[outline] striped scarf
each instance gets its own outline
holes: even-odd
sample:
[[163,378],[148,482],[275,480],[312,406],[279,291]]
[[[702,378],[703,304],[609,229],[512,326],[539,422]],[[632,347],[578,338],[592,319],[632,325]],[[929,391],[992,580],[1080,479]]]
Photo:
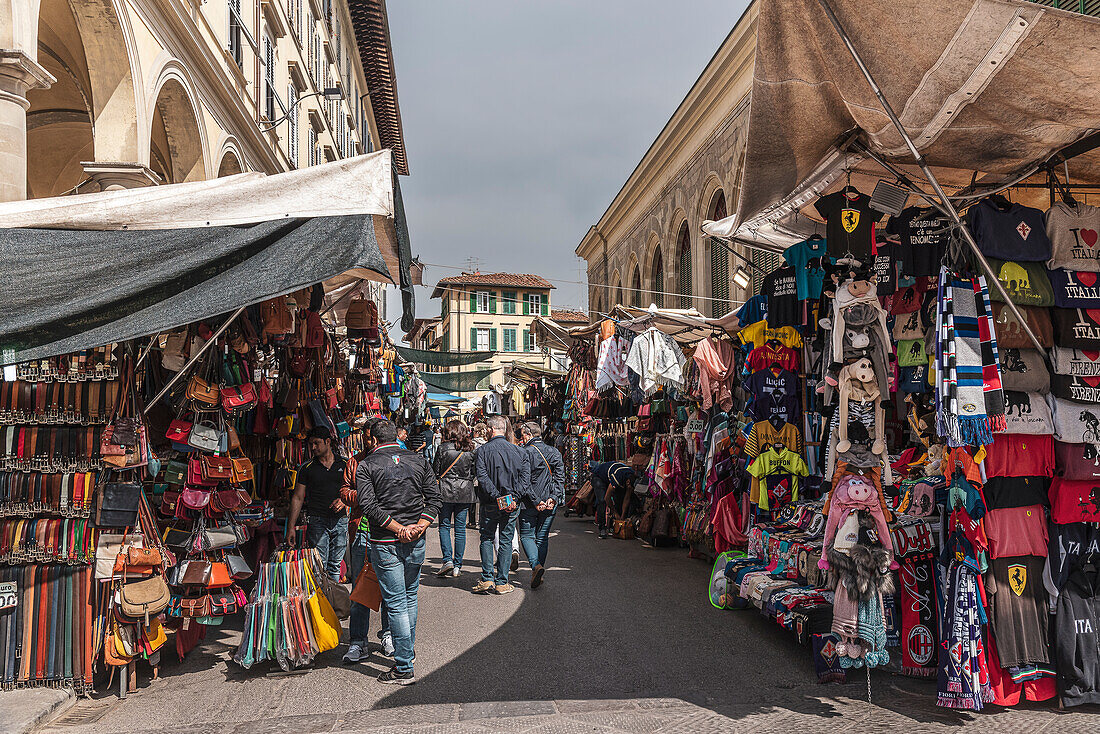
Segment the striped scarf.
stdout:
[[936,367],[937,389],[936,397],[939,433],[947,438],[950,446],[990,444],[993,440],[992,432],[1005,430],[1004,397],[1000,379],[999,362],[989,294],[984,277],[961,279],[942,268],[938,286]]

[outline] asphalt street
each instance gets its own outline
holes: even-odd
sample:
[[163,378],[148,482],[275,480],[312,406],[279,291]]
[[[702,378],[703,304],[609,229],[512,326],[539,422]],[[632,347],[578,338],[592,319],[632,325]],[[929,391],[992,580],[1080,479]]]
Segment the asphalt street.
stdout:
[[473,596],[469,591],[477,579],[477,542],[470,530],[462,577],[443,580],[434,576],[440,561],[436,529],[429,531],[428,563],[422,581],[416,653],[416,686],[386,687],[374,679],[390,662],[377,653],[360,665],[342,666],[343,647],[320,656],[312,669],[286,676],[270,663],[243,670],[230,660],[241,634],[228,626],[215,630],[181,663],[168,651],[159,682],[148,683],[122,702],[112,692],[80,703],[45,729],[56,734],[127,732],[173,734],[280,732],[432,732],[543,731],[547,732],[944,731],[966,723],[969,731],[1096,731],[1100,725],[1098,710],[1062,712],[1047,704],[1007,710],[992,707],[977,715],[936,708],[933,684],[876,671],[871,677],[871,704],[863,674],[846,684],[817,684],[807,648],[755,611],[718,611],[710,605],[705,594],[710,565],[687,558],[683,549],[651,549],[637,541],[599,540],[588,520],[557,518],[544,586],[531,591],[526,561],[520,567],[517,592],[503,596]]

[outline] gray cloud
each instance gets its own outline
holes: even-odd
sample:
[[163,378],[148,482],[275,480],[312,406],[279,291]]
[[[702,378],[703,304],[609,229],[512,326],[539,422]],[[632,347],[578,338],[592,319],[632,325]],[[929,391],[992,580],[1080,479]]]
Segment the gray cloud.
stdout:
[[[388,7],[403,123],[411,175],[401,180],[414,252],[425,262],[461,267],[470,256],[480,259],[482,269],[537,273],[552,280],[583,281],[583,263],[573,254],[577,244],[602,213],[746,7],[747,0],[695,0],[673,3],[650,0],[557,0],[553,2],[390,0]],[[580,284],[556,283],[554,305],[585,306],[586,289]],[[417,291],[418,316],[439,314],[439,302],[430,300],[429,287]],[[424,279],[430,283],[458,271],[429,266]],[[393,321],[399,316],[399,299],[391,292],[388,310]]]

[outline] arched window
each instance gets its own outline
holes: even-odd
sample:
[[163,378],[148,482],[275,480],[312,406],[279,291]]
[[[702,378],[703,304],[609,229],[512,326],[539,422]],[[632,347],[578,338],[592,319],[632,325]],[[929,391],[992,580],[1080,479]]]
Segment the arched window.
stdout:
[[642,297],[640,271],[639,268],[635,266],[631,283],[630,302],[635,307],[642,307]]
[[653,303],[659,308],[664,307],[664,292],[665,284],[663,260],[662,254],[659,246],[654,255],[652,278],[654,297]]
[[686,309],[692,307],[692,265],[690,235],[686,221],[681,226],[677,239],[678,263],[678,292],[680,296],[680,308]]
[[[729,309],[729,254],[726,248],[714,238],[709,238],[709,244],[711,279],[711,293],[710,312],[713,317],[723,316]],[[726,202],[722,190],[718,190],[715,195],[708,218],[715,221],[723,219],[727,216]]]

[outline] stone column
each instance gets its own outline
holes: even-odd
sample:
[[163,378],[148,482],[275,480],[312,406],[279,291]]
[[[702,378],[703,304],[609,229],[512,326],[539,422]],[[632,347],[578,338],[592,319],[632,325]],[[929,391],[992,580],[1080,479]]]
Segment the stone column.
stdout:
[[159,175],[146,166],[137,163],[85,161],[81,163],[86,175],[99,185],[101,191],[108,191],[144,187],[163,183]]
[[56,80],[48,71],[21,51],[0,49],[0,201],[25,200],[27,191],[27,152],[26,113],[31,105],[25,96],[29,89],[49,88]]

